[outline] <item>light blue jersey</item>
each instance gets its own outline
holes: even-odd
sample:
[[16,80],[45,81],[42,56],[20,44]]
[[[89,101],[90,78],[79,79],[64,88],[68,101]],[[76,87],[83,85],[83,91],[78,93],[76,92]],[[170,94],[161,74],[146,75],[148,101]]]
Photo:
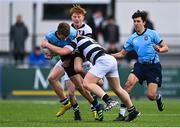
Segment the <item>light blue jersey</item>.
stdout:
[[57,33],[57,31],[53,31],[49,32],[45,35],[45,37],[48,41],[50,43],[57,46],[62,48],[63,47],[69,43],[70,41],[76,38],[78,31],[72,27],[70,27],[70,34],[66,40],[60,40],[62,39],[58,38]]
[[162,41],[156,31],[149,29],[145,29],[145,31],[140,35],[136,33],[136,32],[131,35],[128,39],[126,43],[125,43],[123,48],[128,52],[132,50],[135,50],[138,56],[138,61],[141,63],[146,62],[157,63],[161,60],[159,60],[159,55],[158,55],[156,50],[153,47],[154,44],[159,45],[161,42]]

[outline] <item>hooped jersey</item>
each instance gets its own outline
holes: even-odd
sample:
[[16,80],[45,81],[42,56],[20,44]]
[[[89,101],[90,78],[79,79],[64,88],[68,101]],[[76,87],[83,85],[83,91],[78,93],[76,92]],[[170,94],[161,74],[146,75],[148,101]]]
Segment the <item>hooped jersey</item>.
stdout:
[[84,23],[80,26],[82,27],[76,28],[75,27],[74,24],[71,24],[71,28],[72,27],[76,29],[79,33],[80,35],[85,36],[92,37],[92,30],[90,26]]
[[76,50],[74,49],[78,49],[78,50],[80,53],[81,54],[89,61],[94,64],[97,59],[102,55],[106,53],[106,51],[93,39],[89,37],[85,36],[81,36],[76,38],[67,45],[65,47],[69,48],[72,51]]

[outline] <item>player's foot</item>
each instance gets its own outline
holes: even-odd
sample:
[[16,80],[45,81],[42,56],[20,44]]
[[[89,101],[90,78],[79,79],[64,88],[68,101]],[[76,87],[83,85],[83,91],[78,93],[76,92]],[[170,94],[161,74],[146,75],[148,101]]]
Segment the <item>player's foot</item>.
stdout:
[[93,118],[96,120],[98,120],[98,117],[96,109],[94,107],[92,108],[91,109]]
[[118,101],[112,100],[110,100],[107,104],[105,108],[105,112],[106,111],[110,110],[115,107],[119,104]]
[[119,113],[118,117],[112,121],[125,121],[125,116],[124,116]]
[[135,110],[131,112],[130,112],[126,118],[125,119],[126,122],[129,122],[133,120],[142,114],[138,111],[136,110]]
[[74,120],[81,120],[81,116],[79,111],[75,111],[74,114]]
[[164,109],[164,105],[162,101],[162,97],[159,93],[159,97],[156,101],[157,105],[159,111],[163,111]]
[[103,114],[104,106],[101,104],[99,104],[99,109],[97,109],[98,120],[101,121],[103,121]]
[[58,117],[64,114],[67,110],[71,108],[72,106],[70,102],[67,102],[69,103],[65,105],[61,108],[60,109],[57,113],[56,116]]

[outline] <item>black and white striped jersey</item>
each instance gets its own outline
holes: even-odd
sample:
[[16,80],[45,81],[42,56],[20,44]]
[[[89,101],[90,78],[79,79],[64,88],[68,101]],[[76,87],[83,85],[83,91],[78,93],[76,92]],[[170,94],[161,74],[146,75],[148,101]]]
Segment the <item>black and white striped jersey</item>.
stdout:
[[78,37],[73,40],[67,45],[65,47],[69,48],[71,51],[78,50],[80,54],[81,54],[89,61],[94,64],[97,59],[98,58],[106,53],[106,51],[93,39],[89,37],[85,36],[81,36],[79,37]]
[[78,28],[75,28],[74,24],[71,24],[71,26],[77,30],[78,30],[79,34],[83,36],[93,37],[92,36],[92,30],[90,26],[84,23],[83,23],[81,27],[77,29]]

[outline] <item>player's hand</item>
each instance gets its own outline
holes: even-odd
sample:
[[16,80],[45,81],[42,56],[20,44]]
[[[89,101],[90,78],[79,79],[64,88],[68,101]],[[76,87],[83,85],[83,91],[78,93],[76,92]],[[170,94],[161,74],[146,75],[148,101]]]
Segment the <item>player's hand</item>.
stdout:
[[153,45],[153,48],[158,52],[160,52],[160,46],[156,45]]
[[41,42],[41,46],[42,48],[46,48],[48,44],[49,43],[45,40]]

